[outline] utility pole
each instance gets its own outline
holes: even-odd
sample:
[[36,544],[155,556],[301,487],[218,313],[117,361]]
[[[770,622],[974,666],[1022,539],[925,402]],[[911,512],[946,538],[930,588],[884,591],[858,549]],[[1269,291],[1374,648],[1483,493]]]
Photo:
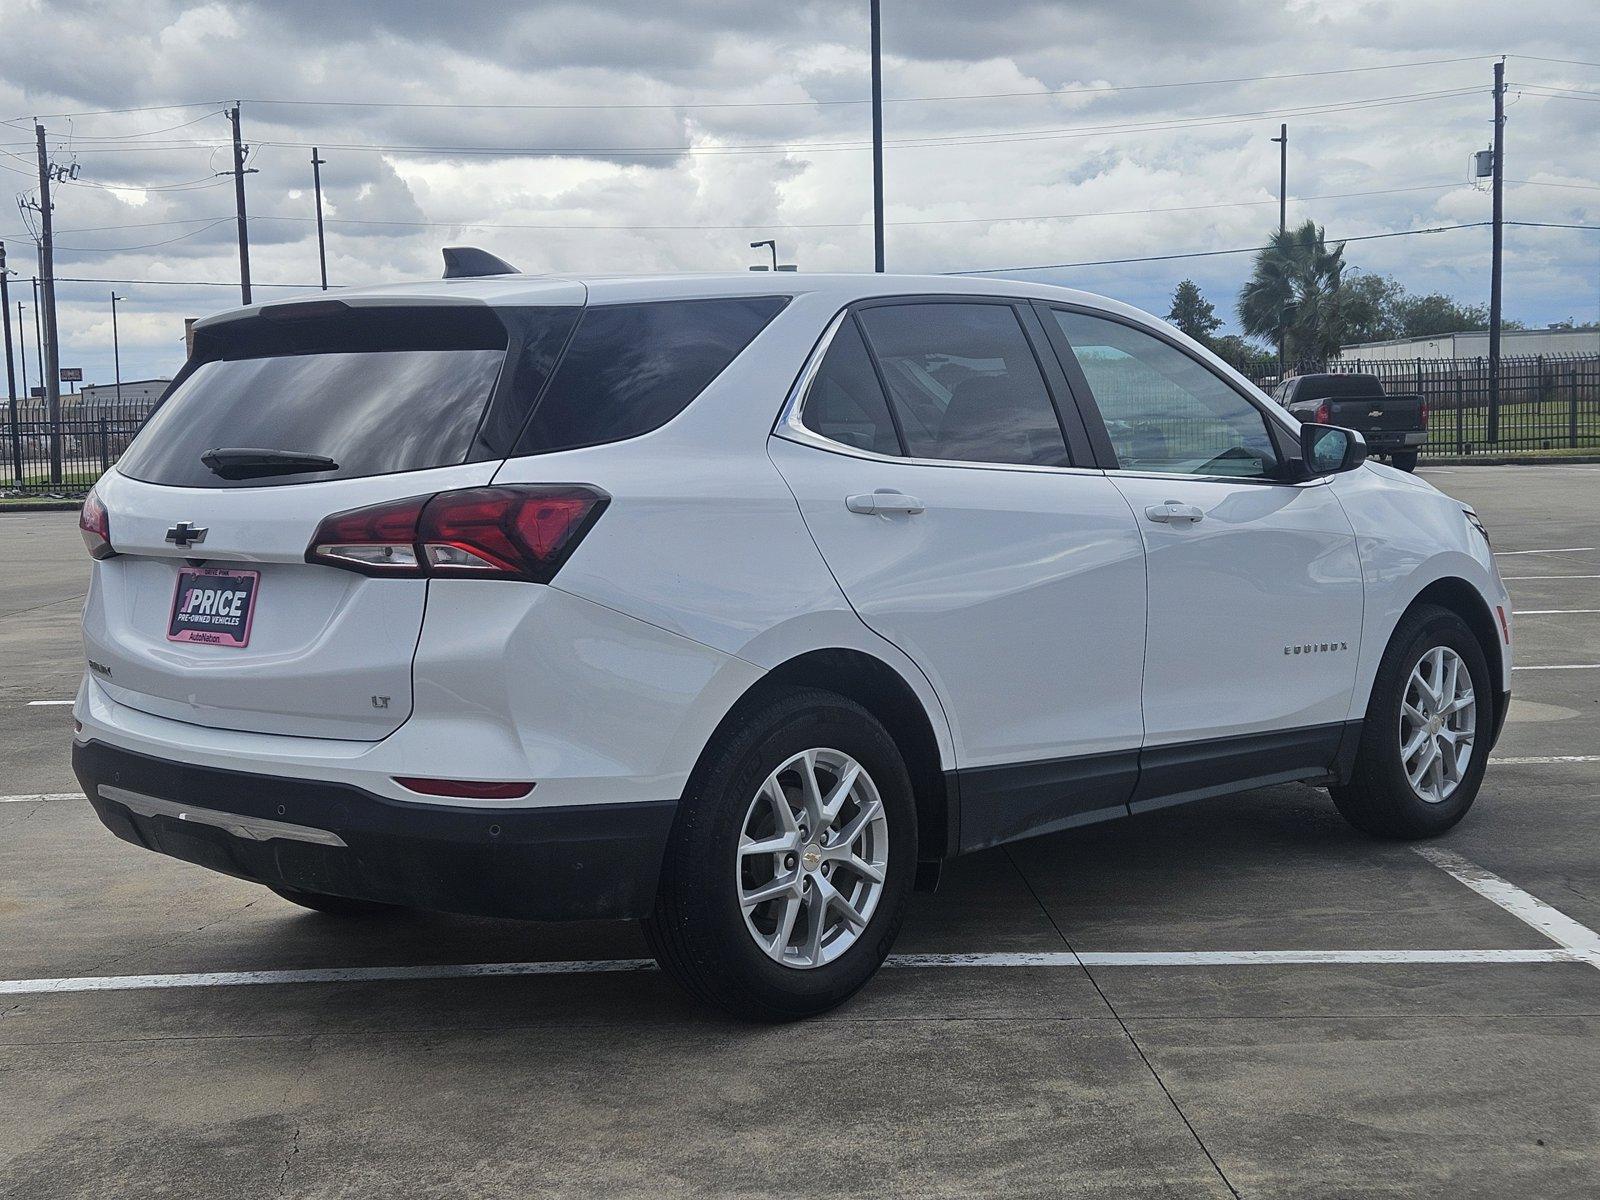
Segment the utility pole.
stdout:
[[42,124],[35,124],[40,190],[39,208],[40,219],[39,259],[41,282],[44,340],[42,373],[46,399],[47,415],[50,422],[50,481],[53,486],[62,483],[62,449],[59,380],[59,352],[53,257],[53,220],[50,190],[51,173],[46,144],[46,132]]
[[246,305],[250,305],[252,296],[244,176],[248,173],[255,173],[254,169],[247,170],[244,165],[247,148],[242,142],[240,126],[240,108],[238,100],[228,112],[231,124],[232,136],[233,171],[219,173],[233,175],[235,182],[235,191],[242,302]]
[[318,147],[312,147],[311,164],[313,168],[317,232],[322,291],[328,289],[325,246],[322,192],[320,181],[320,165],[324,165],[327,160],[320,159]]
[[880,0],[870,0],[871,82],[872,100],[873,149],[874,229],[874,243],[875,273],[885,272],[884,193]]
[[20,488],[23,481],[23,475],[18,403],[12,344],[12,331],[8,279],[10,273],[6,266],[4,241],[0,241],[0,313],[3,317],[11,454],[16,485]]
[[116,387],[115,393],[119,416],[121,415],[121,405],[122,399],[120,369],[120,351],[118,327],[117,304],[120,298],[113,290],[110,295],[113,325],[114,364]]
[[1504,141],[1504,58],[1493,66],[1494,91],[1493,169],[1492,178],[1492,231],[1489,348],[1489,404],[1486,433],[1487,441],[1492,444],[1498,441],[1500,390],[1502,291]]

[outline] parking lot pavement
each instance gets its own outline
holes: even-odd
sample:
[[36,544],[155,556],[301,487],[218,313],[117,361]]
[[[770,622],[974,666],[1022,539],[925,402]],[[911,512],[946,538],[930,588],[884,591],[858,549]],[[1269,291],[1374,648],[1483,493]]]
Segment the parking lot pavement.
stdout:
[[[613,925],[550,927],[417,914],[359,923],[307,914],[250,885],[142,852],[110,837],[80,800],[0,801],[0,1196],[756,1194],[761,1195],[1600,1195],[1600,956],[1580,949],[1600,926],[1600,669],[1600,584],[1600,468],[1437,468],[1424,476],[1478,507],[1494,538],[1518,616],[1516,702],[1477,807],[1438,847],[1468,864],[1452,873],[1408,847],[1360,838],[1312,788],[1279,787],[1014,845],[955,863],[938,894],[916,896],[894,966],[839,1012],[798,1027],[734,1025],[689,1004],[652,969],[636,929]],[[0,581],[0,796],[72,792],[66,706],[77,682],[76,611],[88,571],[69,515],[0,516],[0,561],[29,564]],[[103,990],[39,991],[50,979]]]

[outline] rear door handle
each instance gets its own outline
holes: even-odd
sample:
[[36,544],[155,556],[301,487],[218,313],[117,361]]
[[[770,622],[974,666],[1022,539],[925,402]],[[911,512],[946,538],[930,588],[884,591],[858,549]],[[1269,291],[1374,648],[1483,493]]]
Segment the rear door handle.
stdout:
[[1148,506],[1145,510],[1146,518],[1155,523],[1194,524],[1203,519],[1204,513],[1199,507],[1169,500],[1160,504]]
[[925,507],[919,499],[891,489],[880,489],[872,493],[850,495],[845,498],[846,507],[850,512],[862,514],[880,513],[885,514],[897,513],[911,515],[925,512]]

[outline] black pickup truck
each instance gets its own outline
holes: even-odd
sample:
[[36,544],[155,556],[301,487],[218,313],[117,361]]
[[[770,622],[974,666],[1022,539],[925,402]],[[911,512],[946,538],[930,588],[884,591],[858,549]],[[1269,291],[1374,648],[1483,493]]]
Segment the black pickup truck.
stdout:
[[1427,402],[1418,394],[1386,395],[1377,375],[1354,374],[1306,374],[1283,380],[1274,389],[1272,395],[1288,412],[1303,423],[1329,424],[1357,430],[1364,434],[1370,454],[1387,456],[1394,467],[1407,472],[1415,470],[1420,447],[1427,441]]

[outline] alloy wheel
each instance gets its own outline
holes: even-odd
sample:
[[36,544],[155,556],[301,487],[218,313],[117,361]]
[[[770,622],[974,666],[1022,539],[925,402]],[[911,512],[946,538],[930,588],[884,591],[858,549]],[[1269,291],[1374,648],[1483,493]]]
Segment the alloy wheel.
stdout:
[[863,766],[848,754],[829,748],[812,748],[793,755],[768,776],[750,802],[740,833],[736,866],[739,904],[749,933],[767,956],[784,966],[799,969],[819,967],[838,958],[853,945],[868,925],[883,893],[888,853],[888,814],[875,784]]
[[1402,701],[1399,732],[1401,761],[1413,791],[1425,802],[1436,804],[1446,802],[1457,789],[1471,764],[1476,728],[1476,704],[1470,671],[1460,656],[1448,646],[1436,646],[1424,653],[1411,672]]

